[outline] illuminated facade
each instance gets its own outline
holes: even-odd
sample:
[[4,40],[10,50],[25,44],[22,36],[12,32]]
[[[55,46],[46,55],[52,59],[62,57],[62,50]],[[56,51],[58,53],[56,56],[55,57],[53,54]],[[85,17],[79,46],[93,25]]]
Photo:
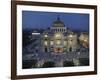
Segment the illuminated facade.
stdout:
[[63,22],[61,21],[59,17],[58,17],[56,21],[54,21],[51,27],[43,32],[42,35],[42,40],[41,38],[42,42],[41,40],[42,48],[43,52],[62,53],[67,52],[76,51],[76,50],[78,46],[77,38],[78,40],[77,34],[67,29],[67,28]]
[[[80,31],[75,33],[75,32],[68,29],[60,19],[59,16],[56,21],[53,22],[52,26],[44,30],[45,29],[38,31],[40,30],[35,30],[34,28],[34,30],[31,35],[32,35],[30,39],[32,42],[32,43],[26,46],[25,47],[23,50],[23,54],[26,54],[24,55],[23,56],[23,63],[28,63],[27,65],[29,65],[29,62],[30,62],[32,68],[37,67],[35,68],[50,67],[58,67],[75,66],[80,66],[80,65],[82,66],[89,65],[89,37],[88,32],[84,32]],[[31,61],[35,60],[34,64],[34,66],[32,61],[31,63]],[[23,68],[26,68],[27,66],[23,65]],[[50,64],[53,63],[53,65]],[[49,63],[50,65],[47,64]],[[57,53],[57,57],[56,55]],[[30,61],[28,62],[26,61]]]

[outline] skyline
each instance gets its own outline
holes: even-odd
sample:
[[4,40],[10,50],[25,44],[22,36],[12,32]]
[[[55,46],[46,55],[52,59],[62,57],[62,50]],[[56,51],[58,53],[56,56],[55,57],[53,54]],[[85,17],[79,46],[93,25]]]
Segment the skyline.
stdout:
[[41,28],[45,29],[52,26],[53,22],[57,20],[58,14],[60,19],[60,20],[66,25],[64,26],[72,30],[76,30],[89,31],[89,14],[85,14],[81,13],[82,14],[78,13],[68,13],[54,12],[46,12],[32,11],[22,11],[22,25],[23,29],[28,28],[34,28],[32,29],[36,28],[34,29],[38,28],[37,29]]

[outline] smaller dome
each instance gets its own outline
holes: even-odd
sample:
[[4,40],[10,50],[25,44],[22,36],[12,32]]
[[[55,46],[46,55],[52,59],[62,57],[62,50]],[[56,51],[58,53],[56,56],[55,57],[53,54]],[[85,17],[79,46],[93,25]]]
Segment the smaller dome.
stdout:
[[53,27],[64,27],[65,26],[63,22],[61,21],[59,17],[58,17],[56,21],[53,22]]

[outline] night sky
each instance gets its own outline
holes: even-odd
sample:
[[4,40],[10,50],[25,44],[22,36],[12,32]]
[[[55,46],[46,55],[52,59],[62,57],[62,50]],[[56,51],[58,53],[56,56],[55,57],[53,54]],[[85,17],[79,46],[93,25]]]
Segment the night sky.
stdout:
[[39,28],[44,28],[44,29],[52,26],[52,24],[56,19],[57,21],[57,17],[59,16],[61,21],[63,21],[66,27],[72,30],[78,30],[85,31],[89,31],[89,14],[84,14],[80,13],[82,14],[78,13],[65,13],[51,12],[44,12],[30,11],[22,11],[22,25],[23,29],[27,28],[31,28],[35,29],[33,28],[37,29],[35,28],[41,29]]

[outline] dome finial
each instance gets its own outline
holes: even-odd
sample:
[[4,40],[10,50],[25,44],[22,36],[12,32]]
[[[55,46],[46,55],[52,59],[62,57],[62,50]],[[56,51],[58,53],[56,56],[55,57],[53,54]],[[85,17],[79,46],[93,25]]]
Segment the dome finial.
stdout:
[[60,18],[58,14],[57,16],[57,20],[60,21]]
[[65,25],[64,24],[60,19],[59,15],[57,15],[57,17],[56,21],[53,22],[53,27],[64,27]]

